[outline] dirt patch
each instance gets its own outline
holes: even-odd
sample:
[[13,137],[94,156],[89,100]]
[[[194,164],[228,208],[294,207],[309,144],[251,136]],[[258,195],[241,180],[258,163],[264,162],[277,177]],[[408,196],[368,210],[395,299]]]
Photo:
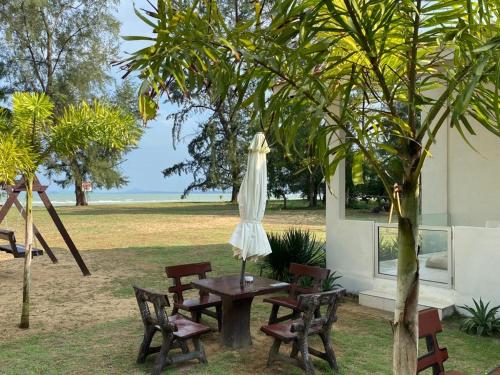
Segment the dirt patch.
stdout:
[[[111,292],[105,292],[114,277],[118,277],[123,273],[119,270],[111,271],[98,270],[93,272],[91,276],[83,277],[69,251],[60,250],[54,250],[59,262],[54,265],[47,256],[35,257],[32,264],[31,322],[31,329],[27,331],[19,330],[16,325],[20,318],[22,291],[23,259],[11,259],[0,262],[0,283],[2,287],[0,306],[0,316],[3,323],[0,328],[1,341],[14,337],[60,329],[73,329],[92,324],[109,321],[128,316],[135,313],[136,307],[132,299],[123,299],[113,298]],[[94,256],[85,256],[89,263],[93,263]]]

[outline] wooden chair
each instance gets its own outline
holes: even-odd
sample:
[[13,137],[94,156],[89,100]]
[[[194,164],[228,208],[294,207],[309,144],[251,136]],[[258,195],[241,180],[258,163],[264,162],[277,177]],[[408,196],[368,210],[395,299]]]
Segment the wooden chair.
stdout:
[[443,363],[448,359],[448,352],[446,348],[440,348],[437,339],[436,334],[442,332],[442,327],[437,309],[430,308],[419,312],[419,338],[425,338],[428,353],[418,358],[417,369],[417,374],[427,369],[432,368],[433,375],[464,375],[463,373],[455,371],[445,371]]
[[[144,325],[144,337],[139,352],[137,363],[144,363],[146,358],[150,354],[159,352],[152,370],[152,375],[158,375],[168,365],[196,359],[205,365],[207,362],[205,352],[200,336],[211,331],[209,327],[196,323],[177,315],[168,317],[165,309],[170,306],[168,296],[144,289],[137,286],[133,286],[141,315]],[[152,338],[156,332],[161,332],[162,336],[162,344],[158,347],[151,347]],[[174,355],[168,356],[170,350],[180,348],[182,352]],[[193,342],[194,346],[194,351],[190,352],[187,342],[190,338]],[[154,315],[152,314],[148,304],[151,304],[154,308]]]
[[[272,309],[268,323],[271,324],[297,318],[299,316],[300,312],[298,308],[298,295],[320,292],[324,280],[328,278],[330,271],[329,269],[313,266],[304,265],[295,263],[291,263],[289,269],[291,276],[292,277],[288,296],[273,296],[264,299],[264,302],[272,304]],[[312,287],[306,288],[300,286],[300,280],[304,277],[308,277],[312,279]],[[278,318],[278,314],[280,307],[291,309],[292,313]]]
[[[340,297],[345,294],[345,289],[335,290],[316,294],[302,295],[298,297],[298,308],[303,316],[299,319],[281,323],[276,323],[261,327],[261,331],[267,335],[273,337],[274,341],[270,350],[267,365],[270,367],[273,361],[278,360],[293,364],[301,368],[309,375],[314,374],[314,368],[310,355],[326,360],[332,369],[337,369],[337,363],[335,354],[330,339],[331,328],[333,324],[337,319],[336,313]],[[321,338],[325,352],[321,352],[309,346],[308,339],[312,335],[317,335]],[[289,357],[279,353],[279,350],[282,343],[292,343],[292,349]],[[316,313],[320,307],[327,305],[327,310],[324,317],[316,317]],[[297,356],[300,351],[300,358]]]
[[[173,286],[169,287],[168,291],[174,294],[174,307],[172,313],[173,315],[177,314],[180,310],[189,311],[192,320],[199,323],[203,314],[217,319],[219,332],[221,330],[222,318],[222,303],[220,297],[201,291],[199,293],[199,297],[195,298],[185,299],[182,292],[193,288],[190,283],[183,284],[181,279],[184,277],[196,276],[200,279],[206,279],[206,273],[212,271],[210,262],[197,263],[169,266],[165,268],[167,276],[173,280]],[[214,307],[214,311],[208,309]]]
[[[14,231],[8,230],[0,229],[0,238],[9,242],[8,244],[4,245],[0,245],[0,250],[12,254],[16,258],[23,258],[25,254],[25,247],[16,243],[16,240]],[[43,250],[32,248],[32,256],[36,256],[43,255]]]

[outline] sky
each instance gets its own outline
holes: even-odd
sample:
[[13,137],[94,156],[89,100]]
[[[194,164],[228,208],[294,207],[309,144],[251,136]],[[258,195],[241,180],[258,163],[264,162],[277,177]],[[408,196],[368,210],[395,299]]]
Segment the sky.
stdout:
[[[125,161],[121,165],[121,169],[128,178],[129,184],[120,189],[121,192],[182,192],[192,179],[189,175],[164,178],[162,173],[163,169],[183,160],[188,156],[187,149],[187,142],[196,127],[196,121],[194,120],[187,124],[182,132],[183,142],[177,145],[175,151],[172,143],[171,128],[171,121],[166,121],[166,116],[176,109],[171,105],[163,103],[160,106],[160,112],[157,119],[148,123],[138,148],[125,155]],[[133,2],[129,0],[122,0],[118,6],[116,15],[121,24],[121,35],[148,35],[152,31],[134,14]],[[132,42],[121,40],[121,57],[126,57],[127,52],[133,52],[146,45],[142,42]],[[137,9],[150,7],[146,0],[137,0],[135,4]],[[53,183],[42,177],[42,181],[49,184],[52,191],[62,190]],[[111,74],[119,80],[123,73],[114,67]],[[70,186],[67,190],[74,190]]]
[[[175,109],[169,103],[160,105],[160,113],[155,121],[149,123],[138,148],[127,154],[126,160],[122,165],[122,169],[128,177],[130,182],[121,190],[130,191],[153,191],[180,192],[190,183],[190,176],[176,176],[165,178],[161,172],[165,168],[183,160],[188,156],[186,142],[180,143],[174,151],[171,134],[171,123],[166,120],[167,114]],[[121,23],[121,35],[147,35],[151,33],[151,29],[146,25],[135,15],[132,0],[122,0],[117,10],[117,17]],[[122,58],[128,52],[133,52],[145,45],[140,42],[121,41],[121,47]],[[196,123],[186,125],[183,135],[188,136],[193,133]],[[137,0],[135,4],[137,9],[150,7],[146,0]],[[114,74],[119,77],[121,73],[115,70]]]

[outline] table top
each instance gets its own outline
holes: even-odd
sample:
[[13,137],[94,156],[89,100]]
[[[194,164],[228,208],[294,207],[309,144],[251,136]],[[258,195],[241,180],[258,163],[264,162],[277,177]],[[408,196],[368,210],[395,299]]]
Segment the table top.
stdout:
[[249,298],[259,295],[268,294],[289,289],[289,284],[274,280],[256,276],[254,276],[254,281],[250,284],[245,284],[241,289],[240,282],[240,274],[232,275],[196,280],[191,283],[195,288],[206,291],[210,293],[235,300]]

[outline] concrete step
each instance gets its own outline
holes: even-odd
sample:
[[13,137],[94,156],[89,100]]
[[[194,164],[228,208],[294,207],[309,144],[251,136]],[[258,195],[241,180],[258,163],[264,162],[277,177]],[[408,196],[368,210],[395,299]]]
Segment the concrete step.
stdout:
[[[396,290],[378,290],[374,289],[365,291],[359,293],[359,302],[361,305],[387,311],[393,312],[395,307],[395,300]],[[437,308],[441,320],[442,319],[451,316],[455,310],[455,305],[445,298],[437,298],[427,295],[421,293],[419,297],[419,302],[418,309],[421,310],[428,308]]]

